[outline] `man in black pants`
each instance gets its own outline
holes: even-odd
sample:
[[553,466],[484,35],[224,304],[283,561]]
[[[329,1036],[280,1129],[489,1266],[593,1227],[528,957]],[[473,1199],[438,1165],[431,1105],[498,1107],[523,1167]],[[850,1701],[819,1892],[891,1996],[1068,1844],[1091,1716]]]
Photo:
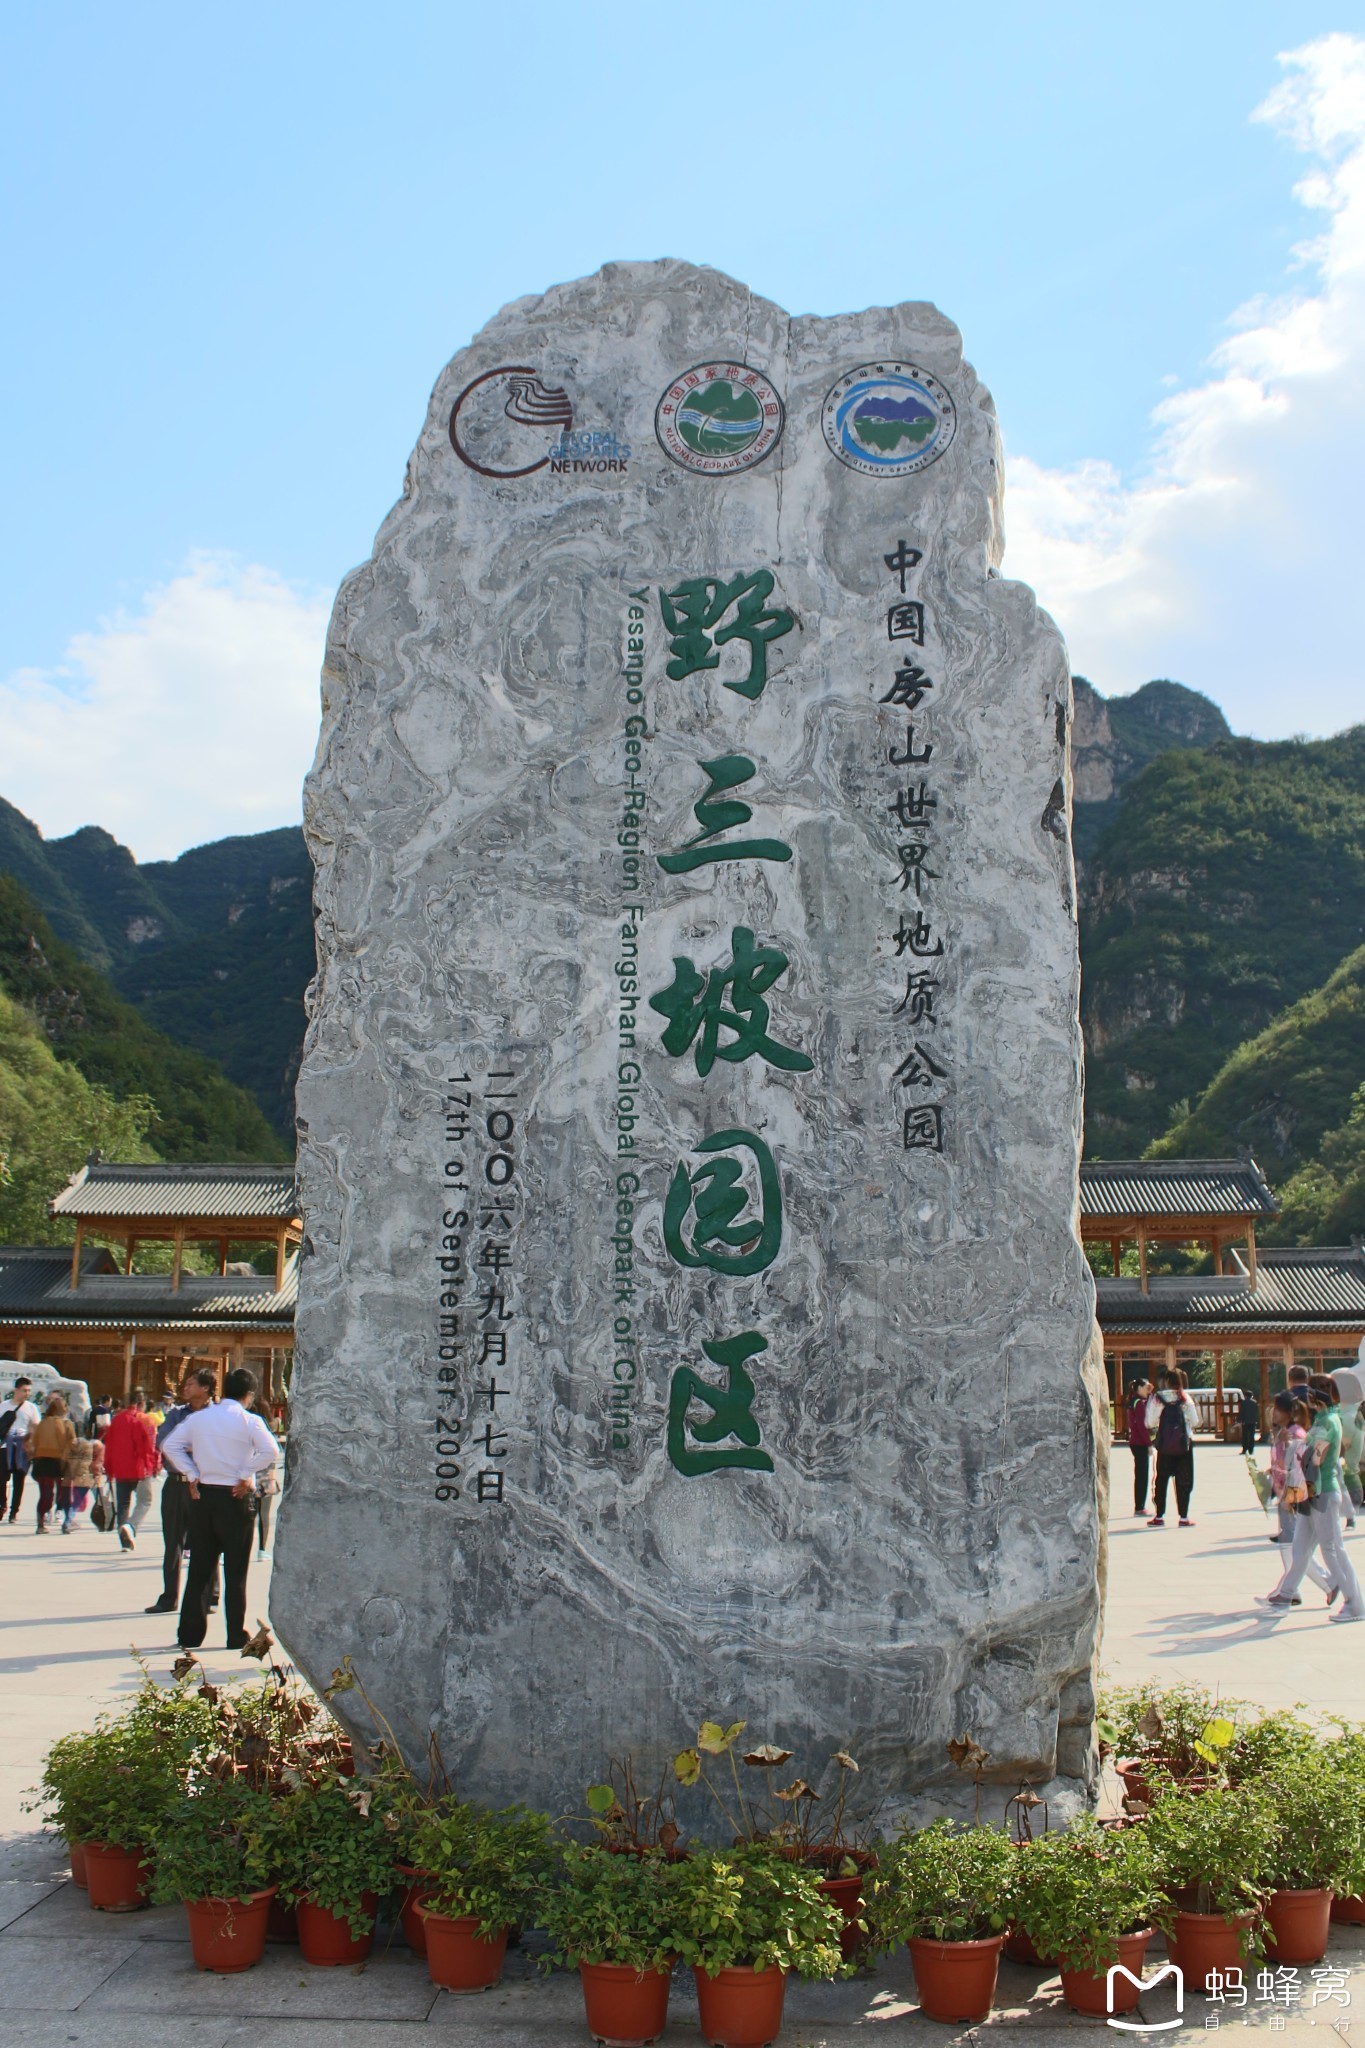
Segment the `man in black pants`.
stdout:
[[[167,1613],[176,1611],[180,1601],[182,1562],[188,1539],[189,1496],[187,1480],[163,1459],[164,1475],[161,1497],[161,1518],[163,1537],[163,1593],[145,1612]],[[189,1371],[182,1382],[180,1402],[169,1410],[156,1433],[157,1449],[162,1449],[166,1437],[191,1415],[199,1412],[215,1401],[217,1390],[217,1373],[213,1368],[203,1367]],[[220,1595],[219,1573],[215,1570],[209,1594],[209,1606],[217,1606]]]
[[187,1650],[201,1647],[207,1630],[207,1596],[213,1572],[222,1558],[227,1648],[240,1650],[245,1644],[246,1583],[255,1529],[255,1474],[273,1467],[280,1456],[277,1443],[260,1418],[248,1412],[258,1386],[254,1374],[243,1367],[227,1373],[220,1402],[189,1416],[168,1434],[162,1447],[165,1460],[188,1481],[190,1562],[178,1628],[179,1645]]

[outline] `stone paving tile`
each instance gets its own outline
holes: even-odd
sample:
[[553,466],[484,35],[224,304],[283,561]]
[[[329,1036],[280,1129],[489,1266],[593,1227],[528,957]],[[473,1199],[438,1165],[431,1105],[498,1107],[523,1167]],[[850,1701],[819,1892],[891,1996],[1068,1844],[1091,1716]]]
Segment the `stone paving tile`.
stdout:
[[31,1912],[40,1903],[55,1891],[59,1881],[55,1879],[41,1880],[20,1878],[16,1879],[0,1879],[0,1929],[7,1927]]
[[[88,2015],[80,2012],[58,2015],[17,2015],[7,2010],[5,2015],[4,2048],[224,2048],[231,2023],[225,2020],[186,2019],[173,2016],[137,2015]],[[367,2048],[365,2033],[358,2026],[354,2031],[355,2048]],[[239,2048],[249,2048],[245,2036]]]
[[23,1932],[35,1938],[60,1938],[104,1935],[114,1928],[139,1942],[189,1941],[184,1908],[177,1904],[146,1908],[130,1914],[110,1914],[90,1907],[87,1892],[68,1880],[26,1916]]
[[0,1935],[0,2004],[7,2013],[73,2012],[122,1966],[137,1959],[141,1946],[134,1940],[108,1938],[68,1939],[58,1951],[45,1941],[26,1938],[13,1927]]
[[221,1976],[195,1970],[186,1944],[148,1940],[97,1990],[84,2009],[88,2012],[176,2012],[193,2016],[274,2017],[326,2020],[423,2021],[437,1995],[424,1965],[401,1950],[368,1966],[319,1969],[303,1963],[295,1949],[270,1948],[261,1964],[241,1974]]

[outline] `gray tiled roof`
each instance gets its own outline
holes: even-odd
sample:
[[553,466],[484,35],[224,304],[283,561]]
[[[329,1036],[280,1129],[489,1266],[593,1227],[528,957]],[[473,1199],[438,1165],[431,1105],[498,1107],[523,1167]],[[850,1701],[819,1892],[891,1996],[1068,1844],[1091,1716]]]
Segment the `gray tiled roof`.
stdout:
[[1105,1334],[1132,1334],[1159,1328],[1198,1332],[1231,1328],[1250,1332],[1282,1329],[1345,1328],[1365,1333],[1365,1249],[1354,1246],[1304,1249],[1266,1249],[1259,1252],[1257,1286],[1250,1291],[1244,1272],[1223,1278],[1208,1276],[1181,1283],[1156,1281],[1146,1297],[1135,1280],[1097,1279],[1097,1314]]
[[1082,1226],[1114,1219],[1147,1215],[1153,1217],[1268,1218],[1278,1214],[1278,1205],[1253,1158],[1226,1160],[1104,1160],[1083,1162],[1080,1172]]
[[299,1199],[293,1167],[270,1164],[167,1163],[133,1164],[91,1161],[51,1203],[54,1217],[125,1217],[259,1219],[287,1222],[299,1215]]
[[277,1294],[272,1275],[183,1275],[180,1288],[172,1292],[169,1274],[123,1275],[104,1250],[83,1255],[79,1288],[70,1289],[70,1248],[0,1248],[0,1323],[78,1327],[183,1327],[233,1329],[266,1327],[284,1330],[292,1328],[297,1291],[297,1264],[291,1260],[282,1289]]

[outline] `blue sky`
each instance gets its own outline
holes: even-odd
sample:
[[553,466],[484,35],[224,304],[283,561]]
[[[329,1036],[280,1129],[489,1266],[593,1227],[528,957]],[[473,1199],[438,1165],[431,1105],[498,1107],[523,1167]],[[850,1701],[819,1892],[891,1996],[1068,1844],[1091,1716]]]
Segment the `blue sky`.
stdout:
[[[1350,342],[1365,113],[1364,8],[1288,4],[980,5],[965,13],[844,4],[837,8],[438,7],[390,5],[10,9],[0,33],[0,207],[9,310],[0,328],[8,416],[0,461],[6,512],[0,647],[4,726],[17,741],[0,789],[53,833],[98,818],[147,854],[293,817],[314,720],[318,632],[329,595],[392,503],[436,372],[502,302],[616,258],[670,254],[720,265],[794,311],[833,312],[900,298],[930,297],[952,316],[997,399],[1011,459],[1007,572],[1030,575],[1069,633],[1077,665],[1111,691],[1163,672],[1211,692],[1243,731],[1333,730],[1362,715],[1348,615],[1323,612],[1339,569],[1316,529],[1341,440],[1303,458],[1305,403],[1324,417],[1360,396]],[[1238,587],[1235,567],[1270,521],[1290,609],[1313,613],[1293,705],[1228,632],[1258,586]],[[196,784],[191,755],[233,706],[255,715],[251,670],[283,717],[279,776],[237,793]],[[1330,391],[1295,307],[1338,336]],[[148,819],[136,765],[154,759],[176,793]],[[1337,34],[1326,55],[1283,67],[1276,58]],[[1336,183],[1307,208],[1295,184],[1314,173]],[[1287,80],[1292,99],[1271,119],[1251,117]],[[1326,257],[1294,253],[1324,231],[1337,239]],[[141,736],[124,767],[118,729]],[[1284,392],[1299,424],[1275,425]]]

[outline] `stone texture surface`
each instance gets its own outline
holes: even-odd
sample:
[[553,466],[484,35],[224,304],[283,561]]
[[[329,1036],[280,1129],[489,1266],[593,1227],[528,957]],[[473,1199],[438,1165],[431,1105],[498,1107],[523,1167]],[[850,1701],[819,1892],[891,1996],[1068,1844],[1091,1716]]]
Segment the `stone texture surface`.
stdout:
[[[324,676],[322,740],[306,794],[321,959],[298,1098],[306,1233],[289,1456],[271,1608],[285,1644],[315,1678],[349,1652],[376,1703],[415,1744],[434,1726],[465,1790],[565,1810],[612,1752],[663,1757],[714,1713],[782,1738],[810,1776],[846,1741],[881,1795],[957,1802],[944,1742],[970,1730],[999,1774],[1079,1792],[1090,1769],[1091,1675],[1098,1622],[1100,1389],[1090,1280],[1074,1230],[1082,1073],[1067,771],[1068,669],[1061,639],[1025,587],[1000,579],[1001,473],[996,417],[949,320],[920,303],[829,319],[793,318],[718,273],[671,262],[618,266],[506,308],[440,376],[399,502],[336,601]],[[915,474],[868,475],[836,459],[821,428],[827,393],[851,370],[897,362],[941,379],[957,411],[952,446]],[[783,398],[785,430],[764,459],[735,474],[693,473],[662,452],[654,408],[691,365],[753,365]],[[769,1038],[804,1059],[731,1058],[669,1052],[648,997],[730,963],[738,929],[789,962],[766,992]],[[750,643],[710,639],[716,666],[688,671],[659,593],[763,573],[791,630],[766,642],[767,686],[749,696]],[[680,1371],[723,1389],[736,1363],[753,1379],[749,1435],[698,1436],[713,1411],[694,1395],[671,1447],[667,1418]],[[705,1168],[719,1157],[739,1172],[731,1248],[704,1235]],[[736,1276],[687,1258],[768,1254],[761,1156],[781,1191],[780,1249],[762,1269]],[[697,811],[711,762],[739,755],[755,772],[732,791],[753,813]],[[791,850],[667,871],[659,857],[757,836]],[[906,1147],[906,1110],[941,1111],[941,1150]],[[758,1451],[770,1469],[679,1470],[714,1451]],[[684,1218],[670,1235],[665,1203],[682,1164]],[[703,1354],[751,1332],[766,1349]]]

